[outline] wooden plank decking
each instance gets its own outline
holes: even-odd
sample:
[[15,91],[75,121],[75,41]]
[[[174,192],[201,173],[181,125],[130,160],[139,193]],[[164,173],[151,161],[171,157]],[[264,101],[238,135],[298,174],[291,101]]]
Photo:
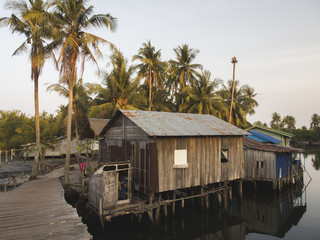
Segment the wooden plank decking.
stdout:
[[52,239],[66,239],[70,240],[77,239],[93,239],[87,230],[87,226],[83,224],[75,209],[64,200],[64,190],[57,176],[53,175],[47,177],[28,182],[14,190],[4,193],[0,193],[0,239],[31,239],[35,240]]

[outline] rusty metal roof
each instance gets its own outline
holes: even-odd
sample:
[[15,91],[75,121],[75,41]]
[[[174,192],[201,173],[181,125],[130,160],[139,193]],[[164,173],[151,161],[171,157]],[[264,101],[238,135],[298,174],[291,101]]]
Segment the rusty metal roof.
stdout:
[[259,142],[248,137],[244,137],[243,140],[243,145],[247,148],[252,149],[265,151],[270,152],[277,152],[281,153],[303,152],[303,149],[296,148],[283,146],[276,145]]
[[118,110],[127,117],[138,126],[145,132],[150,136],[227,136],[232,135],[236,136],[243,135],[249,135],[249,133],[222,120],[218,118],[211,115],[199,114],[178,113],[166,112],[147,111],[133,110]]

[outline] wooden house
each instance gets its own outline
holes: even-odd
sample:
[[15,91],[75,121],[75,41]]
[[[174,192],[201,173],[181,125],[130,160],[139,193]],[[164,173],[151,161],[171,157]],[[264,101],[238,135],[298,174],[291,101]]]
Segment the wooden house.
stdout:
[[[100,135],[101,156],[99,157],[101,165],[100,171],[95,178],[103,178],[104,172],[117,171],[116,175],[126,179],[134,192],[148,196],[158,193],[165,192],[217,183],[221,183],[244,178],[243,137],[248,133],[222,120],[210,115],[128,110],[119,110],[102,131]],[[91,189],[100,189],[95,186],[96,182],[108,182],[110,187],[113,183],[113,188],[119,188],[117,182],[121,180],[113,177],[108,180],[92,180],[89,184],[89,195],[108,195],[108,191],[116,192],[110,188],[103,192],[92,192]],[[127,170],[121,172],[121,166]],[[131,165],[129,171],[127,164]],[[106,189],[103,184],[102,189]]]
[[[273,143],[277,145],[284,146],[290,146],[290,138],[294,136],[293,135],[289,133],[274,129],[263,126],[257,125],[246,129],[246,130],[253,135],[249,137],[251,138],[258,141],[263,142],[269,142]],[[258,139],[265,138],[265,136],[268,136],[272,138],[264,139],[267,141],[262,141]]]
[[301,168],[301,164],[300,159],[293,159],[293,153],[299,153],[303,151],[303,150],[295,148],[263,143],[256,141],[248,137],[244,137],[243,141],[244,147],[245,179],[253,181],[269,181],[274,183],[274,187],[280,187],[284,184],[294,181],[299,181],[299,178],[302,178]]

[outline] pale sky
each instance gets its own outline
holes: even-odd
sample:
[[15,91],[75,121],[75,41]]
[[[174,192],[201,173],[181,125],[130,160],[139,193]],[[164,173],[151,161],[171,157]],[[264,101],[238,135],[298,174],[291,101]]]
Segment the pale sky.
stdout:
[[[231,57],[236,56],[239,62],[236,66],[236,78],[242,84],[249,84],[259,94],[256,99],[260,103],[254,115],[247,118],[250,122],[258,121],[270,123],[272,112],[278,112],[281,116],[290,115],[295,116],[297,123],[297,127],[309,126],[311,115],[320,111],[320,0],[211,0],[134,0],[90,0],[90,4],[94,6],[94,13],[109,13],[118,19],[117,31],[99,30],[94,33],[114,43],[124,54],[131,61],[133,55],[137,53],[143,42],[150,40],[154,46],[162,51],[162,60],[168,60],[175,57],[173,49],[182,44],[187,44],[192,48],[200,50],[195,62],[201,64],[212,73],[212,78],[220,78],[226,81],[232,78],[232,70]],[[1,57],[0,62],[1,79],[0,96],[0,110],[20,110],[30,115],[34,115],[33,83],[30,78],[30,63],[27,55],[16,56],[12,57],[12,53],[25,39],[21,36],[11,34],[8,28],[1,27],[0,32]],[[58,82],[59,76],[50,60],[45,65],[40,81],[39,89],[40,95],[40,111],[55,112],[59,105],[67,103],[67,99],[60,97],[55,93],[48,93],[46,89],[48,85]],[[96,74],[96,67],[91,63],[87,63],[84,78],[84,82],[101,83],[101,79]],[[110,52],[108,47],[102,47],[105,57],[98,62],[101,70],[106,69]],[[1,0],[0,17],[9,16],[10,12],[6,11],[3,6],[5,1]]]

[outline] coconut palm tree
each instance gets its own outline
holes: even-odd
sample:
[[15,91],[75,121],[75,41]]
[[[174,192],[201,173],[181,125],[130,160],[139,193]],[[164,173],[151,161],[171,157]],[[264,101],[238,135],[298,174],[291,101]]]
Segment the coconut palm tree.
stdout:
[[161,50],[156,51],[154,46],[152,46],[151,41],[146,42],[148,43],[143,43],[143,47],[139,49],[138,55],[133,56],[133,61],[137,60],[141,62],[136,67],[138,70],[138,80],[145,78],[144,84],[149,86],[149,105],[148,109],[151,110],[152,106],[152,92],[153,86],[160,87],[158,88],[163,88],[167,65],[165,62],[161,61]]
[[281,117],[279,113],[275,112],[272,114],[272,118],[270,124],[271,128],[278,129],[280,130],[282,127]]
[[289,115],[285,116],[282,120],[282,124],[286,129],[287,131],[292,133],[292,132],[296,127],[295,128],[296,121],[294,117]]
[[197,70],[202,70],[202,65],[193,63],[194,60],[199,52],[199,50],[190,48],[187,44],[182,44],[182,46],[178,46],[178,47],[174,49],[174,51],[176,55],[176,60],[171,60],[169,61],[171,66],[170,71],[171,76],[174,80],[176,82],[175,85],[177,85],[179,90],[180,89],[183,93],[185,86],[192,84],[195,78],[197,73],[198,73]]
[[[77,81],[73,88],[73,123],[76,135],[77,146],[78,144],[79,146],[79,126],[82,127],[86,124],[87,120],[87,116],[92,102],[91,98],[88,93],[88,89],[86,85],[83,85],[83,81],[80,77]],[[62,84],[53,84],[48,87],[47,90],[48,91],[52,92],[53,91],[57,92],[58,94],[64,97],[69,98],[69,90],[67,84],[66,84],[60,83]]]
[[201,72],[201,74],[197,73],[196,75],[197,77],[189,90],[189,94],[184,103],[180,105],[180,111],[185,112],[191,113],[206,114],[210,114],[216,116],[220,118],[227,114],[227,109],[224,103],[221,98],[217,94],[217,90],[218,86],[223,82],[218,79],[211,81],[211,73],[206,70]]
[[99,44],[107,44],[113,48],[115,48],[111,43],[104,39],[86,31],[90,27],[105,27],[114,30],[116,26],[116,19],[109,14],[101,14],[93,15],[93,6],[87,6],[88,2],[87,0],[54,0],[54,6],[55,22],[57,27],[61,33],[60,39],[56,39],[56,42],[60,44],[61,49],[58,61],[60,65],[60,72],[61,82],[68,82],[69,92],[68,117],[67,130],[67,142],[66,159],[63,184],[69,184],[69,178],[70,155],[71,147],[71,133],[73,98],[73,87],[76,82],[77,64],[80,60],[80,68],[83,75],[86,60],[90,60],[94,62],[99,70],[96,58],[96,56],[103,56],[99,48]]
[[[231,117],[231,123],[239,127],[245,127],[247,123],[246,116],[254,113],[254,107],[258,106],[258,102],[253,98],[257,95],[253,92],[255,91],[247,85],[240,86],[240,82],[237,80],[234,85],[234,95],[232,109],[233,109]],[[230,111],[230,107],[232,95],[233,81],[229,80],[226,85],[223,85],[223,87],[218,93],[223,100]],[[222,118],[227,121],[229,116],[227,115]]]
[[311,117],[310,129],[315,129],[320,127],[320,116],[318,114],[314,113]]
[[15,51],[12,55],[17,55],[29,50],[29,56],[31,63],[31,78],[34,82],[35,115],[35,124],[36,152],[32,171],[31,178],[36,178],[40,147],[40,135],[39,112],[38,82],[46,59],[52,56],[52,49],[46,44],[46,39],[51,38],[50,19],[47,11],[49,6],[46,1],[40,0],[32,0],[24,1],[7,1],[6,7],[16,13],[8,17],[0,19],[1,23],[10,27],[12,33],[18,33],[24,35],[26,39]]
[[103,77],[103,87],[99,84],[89,84],[89,92],[92,94],[97,94],[95,100],[96,105],[92,107],[90,113],[90,117],[98,117],[111,118],[115,112],[119,109],[136,109],[133,104],[136,95],[137,89],[137,83],[132,80],[133,79],[134,67],[132,66],[128,66],[128,60],[124,58],[123,54],[117,51],[116,50],[110,58],[112,68],[110,72],[106,72]]

